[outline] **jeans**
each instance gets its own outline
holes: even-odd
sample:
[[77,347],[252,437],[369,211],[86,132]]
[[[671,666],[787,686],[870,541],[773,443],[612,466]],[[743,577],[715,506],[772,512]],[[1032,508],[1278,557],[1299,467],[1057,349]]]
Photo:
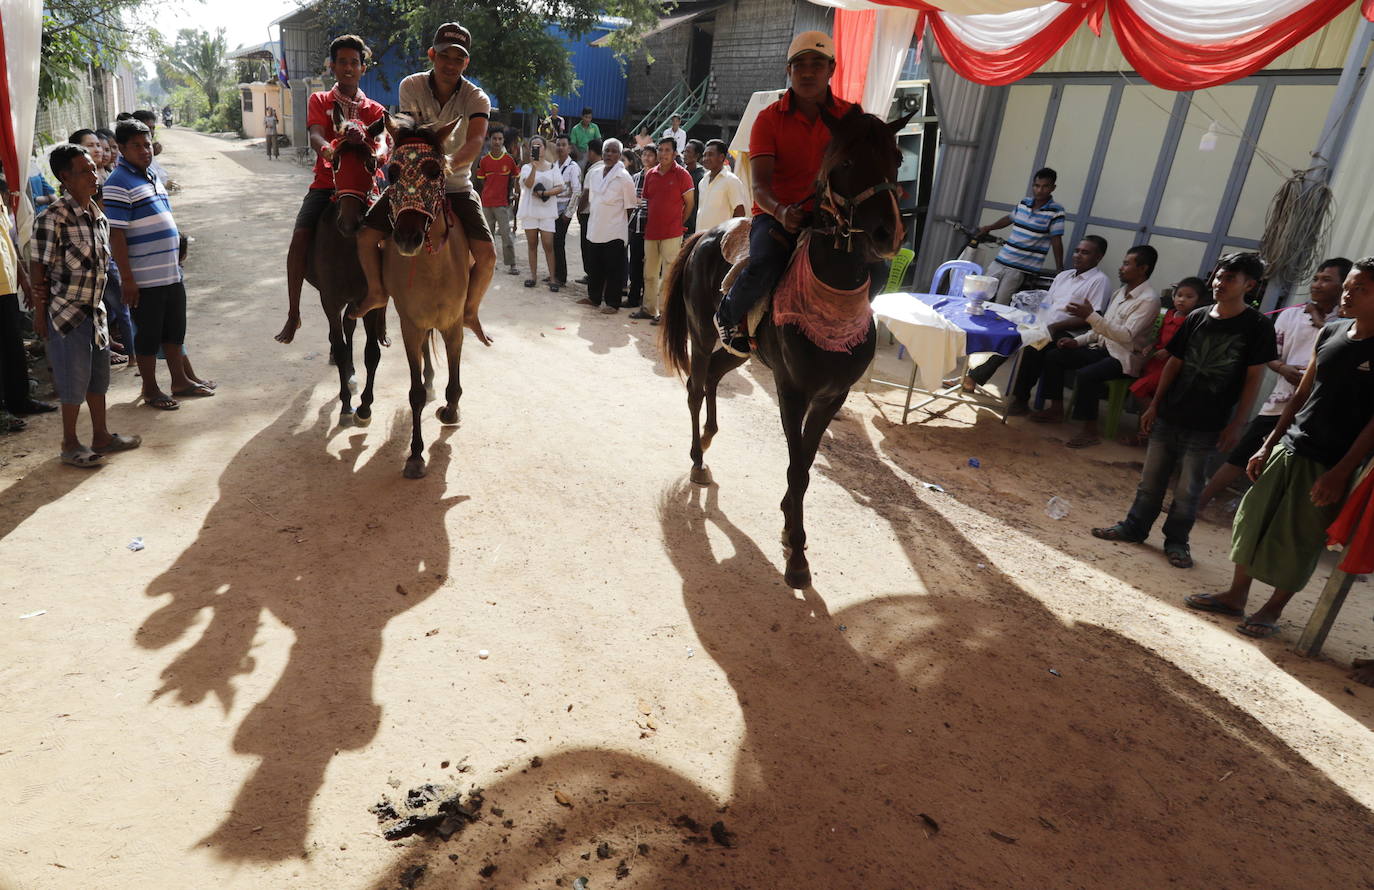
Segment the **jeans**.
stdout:
[[1081,421],[1094,421],[1098,418],[1099,404],[1105,393],[1106,383],[1123,375],[1123,370],[1119,361],[1109,355],[1105,347],[1080,347],[1069,349],[1056,349],[1045,358],[1041,377],[1043,398],[1050,401],[1060,401],[1063,396],[1065,371],[1076,370],[1072,418]]
[[489,229],[501,238],[503,254],[502,258],[504,266],[511,267],[515,266],[515,256],[513,238],[511,227],[511,208],[507,206],[482,207],[483,216]]
[[632,307],[639,306],[643,303],[644,289],[644,270],[645,240],[643,234],[631,233],[628,248],[629,257],[625,280],[627,287],[626,305]]
[[726,326],[737,326],[743,323],[754,304],[773,289],[784,272],[795,247],[798,236],[788,232],[772,215],[757,214],[752,218],[749,243],[750,251],[748,264],[721,303],[718,310],[721,323]]
[[1197,501],[1205,481],[1207,460],[1216,449],[1220,431],[1201,431],[1184,428],[1157,417],[1151,430],[1141,478],[1135,499],[1123,523],[1129,535],[1143,540],[1148,536],[1162,508],[1163,500],[1174,470],[1178,469],[1178,480],[1174,487],[1174,496],[1163,529],[1165,544],[1187,546],[1190,532],[1195,520]]
[[621,301],[621,290],[625,275],[624,265],[626,258],[625,242],[617,240],[604,243],[587,243],[589,259],[586,269],[588,280],[588,300],[594,305],[604,305],[620,309]]
[[560,284],[566,283],[568,278],[567,269],[566,240],[568,230],[571,222],[571,218],[560,214],[556,219],[554,235],[554,259],[553,280]]

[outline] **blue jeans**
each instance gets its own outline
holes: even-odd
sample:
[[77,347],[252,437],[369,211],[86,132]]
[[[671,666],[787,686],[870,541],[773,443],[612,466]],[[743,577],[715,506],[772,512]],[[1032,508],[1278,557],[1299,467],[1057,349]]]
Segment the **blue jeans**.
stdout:
[[1187,547],[1190,532],[1195,520],[1197,501],[1205,481],[1207,460],[1216,450],[1219,432],[1190,430],[1156,417],[1151,431],[1143,469],[1135,500],[1123,524],[1133,537],[1146,538],[1161,511],[1164,497],[1174,470],[1178,469],[1178,480],[1174,487],[1174,496],[1163,529],[1166,546],[1173,544]]
[[134,328],[129,308],[124,304],[122,296],[122,287],[117,268],[110,264],[114,271],[108,276],[102,300],[106,309],[111,336],[123,346],[126,354],[132,355],[134,351]]
[[719,305],[719,317],[724,326],[738,326],[746,319],[750,310],[758,300],[773,289],[785,271],[799,236],[788,232],[772,215],[758,214],[752,217],[749,243],[750,251],[748,265]]

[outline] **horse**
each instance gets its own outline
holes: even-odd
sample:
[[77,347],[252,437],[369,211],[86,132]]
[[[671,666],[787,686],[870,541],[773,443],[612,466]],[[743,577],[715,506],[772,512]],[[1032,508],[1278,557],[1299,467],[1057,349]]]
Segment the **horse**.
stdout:
[[441,146],[460,119],[437,125],[419,125],[404,114],[385,118],[395,146],[386,169],[393,231],[384,244],[382,259],[383,284],[397,306],[410,373],[409,399],[412,411],[411,448],[402,473],[406,478],[421,479],[426,473],[420,422],[425,404],[432,395],[433,368],[429,366],[429,346],[436,332],[443,338],[449,373],[444,402],[435,413],[444,426],[459,423],[458,402],[462,394],[459,372],[470,261],[465,233],[450,209],[445,192],[445,175],[449,162]]
[[355,414],[350,400],[356,384],[353,359],[353,339],[357,321],[348,317],[348,309],[366,296],[366,280],[354,245],[373,191],[372,180],[377,164],[371,147],[385,125],[380,119],[368,128],[356,120],[344,120],[337,106],[334,111],[335,132],[341,134],[334,144],[335,197],[315,228],[314,239],[307,263],[306,280],[318,290],[329,328],[329,343],[340,381],[340,424],[350,421],[357,426],[367,426],[371,421],[374,383],[384,326],[384,309],[370,311],[363,319],[366,336],[364,355],[366,382]]
[[[808,261],[821,291],[857,291],[868,286],[871,263],[894,256],[905,236],[896,197],[896,175],[901,159],[895,136],[910,117],[888,123],[855,107],[839,119],[822,109],[821,116],[832,135],[816,184],[817,224],[803,231],[792,262]],[[835,351],[818,347],[796,323],[778,323],[772,312],[758,328],[755,354],[773,372],[781,417],[789,451],[788,486],[780,506],[784,516],[785,582],[796,590],[811,586],[803,516],[803,500],[822,435],[875,354],[876,332],[870,313],[847,350]],[[702,457],[718,430],[716,410],[717,387],[723,376],[747,360],[716,347],[718,339],[712,318],[721,296],[721,284],[730,267],[723,255],[721,242],[732,222],[690,237],[667,275],[660,347],[667,368],[687,376],[688,405],[692,417],[691,482],[710,486],[713,478]],[[708,410],[704,430],[699,421],[703,399]]]

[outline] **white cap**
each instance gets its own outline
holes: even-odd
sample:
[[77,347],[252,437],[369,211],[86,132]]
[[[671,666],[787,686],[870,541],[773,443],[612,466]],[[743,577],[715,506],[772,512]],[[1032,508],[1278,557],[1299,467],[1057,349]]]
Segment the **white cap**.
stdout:
[[787,60],[789,64],[802,54],[809,52],[813,52],[833,61],[836,56],[834,42],[831,36],[820,31],[813,30],[804,32],[794,37],[788,49]]

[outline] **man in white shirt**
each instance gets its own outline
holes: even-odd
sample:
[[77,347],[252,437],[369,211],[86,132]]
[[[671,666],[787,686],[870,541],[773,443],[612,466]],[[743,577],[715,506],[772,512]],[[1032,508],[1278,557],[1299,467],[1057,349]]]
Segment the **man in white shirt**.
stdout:
[[577,163],[571,156],[571,144],[568,135],[559,135],[556,141],[556,156],[554,167],[562,178],[564,189],[557,197],[558,215],[555,222],[554,245],[554,263],[553,278],[555,283],[561,287],[567,284],[566,237],[573,215],[576,211],[582,186],[580,170]]
[[1031,421],[1060,423],[1063,419],[1063,398],[1065,371],[1075,370],[1073,419],[1082,422],[1082,429],[1065,443],[1070,447],[1082,448],[1100,444],[1097,425],[1099,403],[1105,392],[1106,383],[1123,375],[1136,377],[1142,372],[1159,315],[1160,299],[1148,280],[1158,261],[1157,249],[1141,244],[1128,251],[1118,273],[1122,287],[1115,292],[1105,314],[1086,303],[1073,303],[1066,308],[1069,314],[1089,324],[1090,330],[1075,337],[1061,338],[1043,363],[1042,380],[1045,408],[1030,415]]
[[1211,500],[1244,473],[1246,466],[1277,425],[1285,407],[1294,395],[1303,372],[1313,358],[1317,338],[1328,319],[1336,316],[1344,282],[1353,265],[1347,258],[1337,257],[1324,260],[1312,277],[1309,301],[1284,309],[1274,318],[1279,357],[1267,365],[1280,376],[1259,412],[1250,422],[1240,440],[1206,485],[1199,497],[1197,509],[1199,515]]
[[671,119],[671,125],[662,132],[662,138],[672,138],[676,143],[676,151],[680,157],[685,151],[688,138],[686,130],[683,127],[683,116],[674,114]]
[[751,202],[746,188],[740,178],[725,167],[728,148],[722,140],[714,139],[706,143],[702,163],[707,172],[698,185],[697,231],[705,231],[733,217],[745,217]]
[[621,162],[622,146],[617,139],[606,139],[602,147],[602,163],[588,168],[584,187],[588,197],[589,214],[587,235],[589,262],[586,270],[588,279],[588,302],[593,306],[600,306],[603,313],[614,314],[619,311],[626,270],[626,244],[628,240],[628,213],[637,207],[638,197],[635,184]]
[[[1086,302],[1099,312],[1105,310],[1111,289],[1109,277],[1097,268],[1109,246],[1103,237],[1088,234],[1075,248],[1072,259],[1072,267],[1056,275],[1048,292],[1050,307],[1047,317],[1051,343],[1042,349],[1025,349],[1022,354],[1013,386],[1014,397],[1008,409],[1008,417],[1029,414],[1029,395],[1039,378],[1045,354],[1056,348],[1054,343],[1064,336],[1076,334],[1088,328],[1081,319],[1066,311],[1069,304]],[[1008,356],[994,354],[979,366],[970,370],[963,383],[964,389],[972,391],[974,384],[985,385]]]

